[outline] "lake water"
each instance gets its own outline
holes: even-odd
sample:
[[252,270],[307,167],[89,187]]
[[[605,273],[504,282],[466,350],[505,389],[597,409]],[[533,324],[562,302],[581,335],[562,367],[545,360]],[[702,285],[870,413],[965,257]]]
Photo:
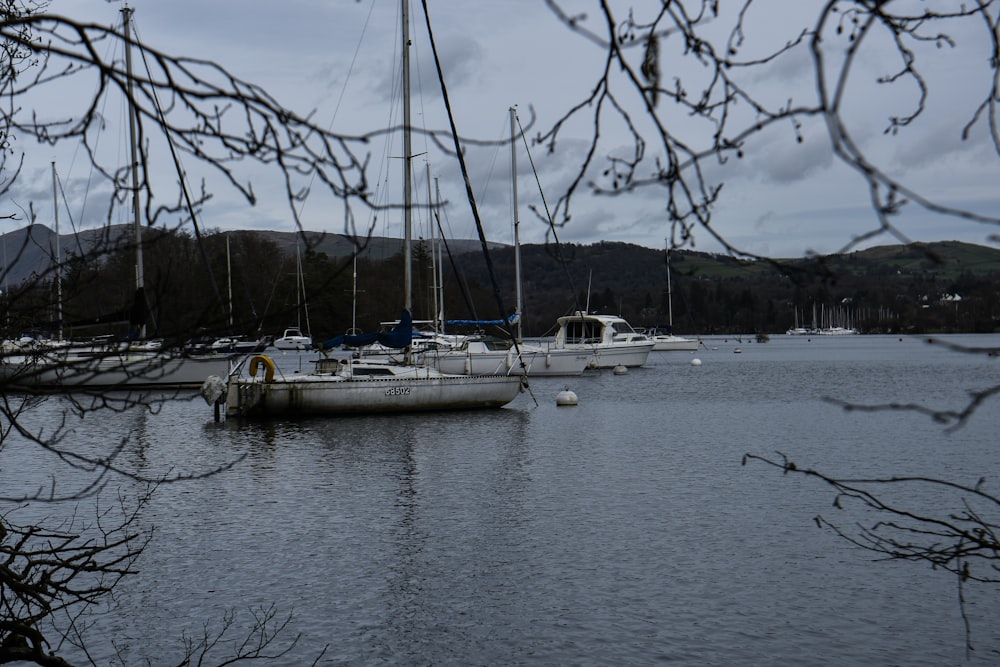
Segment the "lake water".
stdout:
[[[219,628],[226,610],[235,610],[238,630],[246,633],[251,609],[271,606],[294,616],[285,637],[301,635],[297,646],[277,664],[307,664],[327,647],[320,664],[518,665],[928,665],[995,664],[1000,658],[1000,589],[971,583],[965,590],[974,653],[967,654],[955,578],[920,563],[884,562],[815,525],[817,514],[848,528],[866,516],[851,506],[837,510],[831,490],[815,480],[792,476],[760,463],[741,464],[744,453],[786,454],[800,465],[843,476],[933,475],[998,491],[996,444],[1000,412],[988,402],[965,427],[951,432],[914,411],[846,412],[824,397],[865,404],[920,401],[940,410],[963,408],[968,392],[1000,383],[1000,359],[952,353],[918,337],[774,337],[768,344],[714,338],[698,353],[652,353],[648,366],[622,375],[593,370],[579,378],[539,379],[509,407],[497,411],[325,419],[265,423],[215,422],[203,400],[166,403],[159,412],[104,412],[70,420],[75,445],[98,452],[127,434],[126,460],[145,474],[199,472],[245,456],[235,467],[210,479],[161,487],[140,520],[156,530],[135,577],[123,584],[120,609],[98,620],[97,657],[109,661],[112,639],[130,663],[177,664],[182,634],[201,636],[205,622]],[[53,470],[30,447],[10,445],[0,459],[0,486],[26,489]],[[1000,347],[1000,336],[949,336],[946,341]],[[54,398],[28,416],[42,424],[66,404]],[[580,398],[576,407],[557,407],[554,397],[567,384]],[[228,656],[220,648],[212,665]]]

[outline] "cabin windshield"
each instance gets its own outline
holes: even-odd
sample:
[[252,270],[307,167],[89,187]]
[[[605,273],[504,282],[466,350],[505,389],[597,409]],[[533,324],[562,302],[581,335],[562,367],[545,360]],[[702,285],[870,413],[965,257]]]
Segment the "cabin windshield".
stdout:
[[634,334],[637,333],[625,320],[615,320],[612,325],[615,332],[621,334],[625,334],[630,333]]
[[583,343],[588,344],[601,342],[602,338],[602,323],[590,320],[569,320],[565,325],[566,333],[565,343]]

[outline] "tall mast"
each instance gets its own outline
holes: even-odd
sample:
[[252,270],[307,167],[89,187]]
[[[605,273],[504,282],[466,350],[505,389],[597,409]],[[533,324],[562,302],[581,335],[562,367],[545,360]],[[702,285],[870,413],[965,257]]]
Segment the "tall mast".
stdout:
[[231,259],[230,236],[227,232],[226,237],[227,276],[228,290],[228,324],[231,330],[234,324],[233,305],[232,280]]
[[[441,323],[441,332],[444,333],[444,324],[445,320],[443,286],[444,282],[443,275],[444,275],[443,264],[444,241],[443,232],[437,243],[437,266],[435,276],[439,287],[438,291],[440,295],[440,304],[438,313],[438,317]],[[441,203],[441,199],[439,181],[435,177],[435,196],[432,213],[433,218],[432,223],[436,229],[441,229],[439,214]]]
[[439,293],[443,302],[442,284],[438,282],[438,254],[439,244],[433,219],[436,211],[432,197],[430,165],[426,163],[426,184],[428,209],[428,222],[431,246],[432,302],[432,309],[433,329],[435,333],[444,333],[443,311],[443,303],[439,303]]
[[521,259],[519,237],[519,221],[517,179],[516,119],[516,111],[514,107],[510,107],[511,159],[511,183],[513,218],[515,273],[516,278],[515,309],[516,320],[515,325],[515,340],[522,340],[522,306]]
[[[130,29],[132,9],[126,6],[122,10],[124,27],[126,72],[129,115],[133,212],[134,222],[134,237],[136,249],[136,294],[145,308],[143,254],[142,252],[139,191],[137,132],[137,112],[134,102]],[[144,339],[146,335],[145,312],[139,330],[139,337]]]
[[403,154],[404,234],[404,307],[412,313],[412,260],[411,256],[412,198],[411,186],[412,176],[411,121],[410,100],[409,25],[408,0],[401,0],[402,44],[402,81],[403,121]]
[[357,333],[356,324],[357,298],[357,252],[355,251],[353,258],[353,271],[352,294],[352,323],[350,332],[352,335]]
[[296,244],[295,248],[296,256],[296,312],[297,318],[296,323],[301,335],[301,311],[303,287],[303,282],[301,258],[299,246],[298,238],[296,235]]
[[670,251],[669,240],[668,238],[665,252],[666,256],[667,291],[668,301],[668,323],[669,329],[668,333],[672,335],[673,333],[672,327],[673,323],[672,318],[672,293],[671,282],[670,259]]
[[56,267],[55,276],[57,296],[57,340],[63,340],[63,309],[61,251],[61,242],[59,230],[57,186],[57,179],[56,164],[54,160],[52,163],[52,178],[56,253]]

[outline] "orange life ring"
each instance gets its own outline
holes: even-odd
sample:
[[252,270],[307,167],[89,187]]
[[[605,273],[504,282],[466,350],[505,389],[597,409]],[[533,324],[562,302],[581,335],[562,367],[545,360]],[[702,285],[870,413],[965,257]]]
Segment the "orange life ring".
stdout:
[[269,356],[260,354],[251,358],[249,366],[249,375],[256,377],[259,364],[263,364],[265,368],[265,375],[264,380],[267,382],[273,382],[276,369],[275,363],[273,361]]

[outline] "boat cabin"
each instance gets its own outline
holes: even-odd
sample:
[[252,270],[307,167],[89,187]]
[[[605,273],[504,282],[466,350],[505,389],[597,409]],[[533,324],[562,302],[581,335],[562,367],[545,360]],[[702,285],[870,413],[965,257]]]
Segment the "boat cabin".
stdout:
[[564,317],[558,319],[559,328],[556,339],[558,345],[588,345],[605,344],[615,342],[639,342],[649,340],[645,335],[634,330],[628,322],[620,317],[588,314],[577,311],[572,315]]

